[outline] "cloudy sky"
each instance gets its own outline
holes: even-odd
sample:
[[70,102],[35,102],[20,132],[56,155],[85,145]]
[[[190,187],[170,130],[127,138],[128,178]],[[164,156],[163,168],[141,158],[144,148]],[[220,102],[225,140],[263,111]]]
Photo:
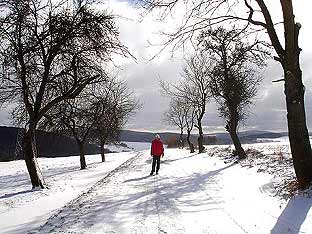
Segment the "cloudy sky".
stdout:
[[[117,58],[116,62],[122,69],[119,73],[120,77],[128,82],[129,86],[144,105],[142,109],[128,122],[127,128],[138,130],[157,131],[174,130],[161,120],[163,113],[168,107],[168,100],[160,95],[159,88],[159,80],[163,80],[171,82],[175,82],[179,80],[183,58],[183,52],[179,51],[173,54],[167,49],[154,59],[150,60],[161,48],[153,45],[161,42],[164,38],[159,33],[160,30],[173,31],[179,23],[183,15],[179,10],[176,10],[170,19],[166,22],[161,22],[157,21],[157,13],[152,13],[142,18],[140,14],[143,10],[135,8],[129,2],[121,0],[110,0],[108,4],[111,12],[121,17],[117,20],[121,35],[121,39],[128,47],[137,60]],[[273,80],[282,78],[282,70],[280,66],[277,62],[271,61],[263,71],[264,78],[257,98],[255,103],[251,108],[252,113],[247,121],[245,129],[253,129],[279,131],[283,131],[287,130],[285,103],[285,99],[283,91],[283,83],[272,83]],[[303,72],[304,83],[306,87],[306,105],[308,124],[309,129],[312,130],[312,47],[311,39],[312,37],[311,17],[312,1],[307,1],[293,0],[294,4],[296,20],[302,24],[302,28],[300,34],[300,47],[303,49],[301,57],[301,64]],[[207,132],[224,131],[223,122],[218,116],[214,103],[209,103],[204,121],[205,131]],[[0,124],[5,125],[9,124],[9,115],[4,111],[0,111]],[[275,1],[276,5],[271,6],[272,12],[280,12],[279,1]],[[276,20],[279,20],[278,15],[276,15]]]
[[[174,82],[179,79],[183,57],[182,53],[178,52],[172,55],[169,51],[165,51],[152,61],[147,60],[159,51],[159,47],[151,46],[149,42],[156,44],[164,38],[157,32],[164,29],[167,31],[173,30],[178,23],[181,16],[177,10],[173,20],[163,23],[157,21],[155,15],[150,14],[142,19],[138,14],[140,10],[134,8],[126,1],[111,1],[110,6],[116,14],[124,16],[118,20],[122,39],[132,52],[137,58],[137,62],[127,60],[123,62],[121,76],[128,81],[129,86],[133,89],[144,105],[143,109],[137,113],[135,117],[130,120],[127,127],[132,129],[156,131],[156,129],[166,130],[172,128],[167,126],[162,120],[162,114],[168,107],[168,100],[160,95],[159,88],[159,80]],[[283,131],[287,130],[285,103],[285,97],[283,91],[283,83],[272,83],[273,80],[282,78],[282,70],[278,62],[270,61],[267,66],[263,71],[264,78],[257,98],[255,103],[251,108],[252,113],[249,118],[244,129],[255,129],[279,131]],[[311,41],[312,33],[312,29],[310,25],[311,19],[311,15],[312,3],[307,1],[303,5],[302,1],[294,0],[296,20],[302,24],[302,28],[300,34],[300,45],[303,50],[301,57],[304,82],[306,89],[306,105],[308,124],[312,130],[312,68],[311,64],[312,58],[312,45]],[[207,132],[220,131],[224,131],[223,122],[218,116],[214,103],[209,103],[204,121]],[[276,5],[272,5],[272,12],[280,12],[279,0]],[[275,20],[279,20],[277,15]]]

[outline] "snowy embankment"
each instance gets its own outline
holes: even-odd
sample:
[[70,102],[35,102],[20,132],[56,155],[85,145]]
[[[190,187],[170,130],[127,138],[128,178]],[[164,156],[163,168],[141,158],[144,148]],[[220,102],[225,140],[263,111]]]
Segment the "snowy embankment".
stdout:
[[[86,170],[80,170],[80,165],[79,156],[55,158],[38,158],[38,163],[49,189],[39,190],[31,190],[31,185],[24,160],[9,162],[0,162],[0,233],[27,233],[28,228],[33,228],[40,225],[45,222],[53,212],[61,208],[67,203],[91,187],[99,180],[104,177],[110,172],[130,158],[137,154],[134,152],[125,152],[121,153],[116,153],[106,154],[106,163],[101,163],[101,155],[87,155],[86,159],[88,166]],[[118,147],[119,151],[128,150],[122,147]]]
[[[276,188],[274,184],[277,179],[278,175],[265,170],[269,169],[273,171],[272,167],[263,167],[264,162],[268,162],[266,156],[261,160],[259,155],[246,161],[242,165],[227,159],[230,149],[226,146],[212,146],[207,148],[207,153],[201,154],[190,154],[187,150],[167,149],[158,176],[149,176],[151,161],[148,150],[138,153],[120,153],[120,157],[129,158],[124,164],[109,173],[102,173],[89,174],[93,169],[91,165],[85,172],[79,171],[66,173],[56,178],[50,189],[68,179],[69,175],[77,173],[77,177],[72,176],[72,180],[67,182],[65,187],[69,187],[79,182],[81,173],[85,173],[84,179],[91,177],[98,182],[88,190],[78,196],[62,208],[49,212],[51,216],[44,225],[43,222],[49,214],[45,212],[45,217],[40,217],[40,210],[42,206],[50,207],[64,198],[49,190],[35,191],[14,194],[1,186],[0,192],[6,191],[7,196],[0,196],[1,208],[4,200],[9,201],[18,196],[21,203],[13,208],[17,217],[33,214],[33,223],[29,222],[19,226],[18,218],[11,220],[7,218],[11,208],[0,213],[1,233],[48,233],[133,234],[157,234],[161,233],[176,234],[199,234],[203,233],[234,234],[248,233],[253,234],[285,234],[312,233],[312,199],[298,195],[286,201],[276,196]],[[288,145],[264,144],[253,144],[245,147],[266,153],[271,153],[272,157],[281,151],[286,154]],[[1,183],[3,178],[9,181],[12,176],[7,166],[4,175],[1,167]],[[22,203],[29,195],[39,199],[35,201],[30,201],[31,206]],[[44,193],[50,193],[51,203],[43,203]],[[20,184],[20,180],[16,180],[14,187],[21,188],[26,185]],[[275,171],[282,171],[284,176],[284,171],[275,166]],[[39,223],[43,224],[40,228],[35,228]],[[106,170],[105,164],[99,164]],[[13,232],[8,230],[13,230],[21,232]]]

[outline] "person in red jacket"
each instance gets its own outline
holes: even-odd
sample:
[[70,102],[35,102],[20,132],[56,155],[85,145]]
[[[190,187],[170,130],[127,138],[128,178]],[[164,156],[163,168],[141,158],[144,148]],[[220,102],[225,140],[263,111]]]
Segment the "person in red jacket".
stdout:
[[[164,149],[162,141],[160,140],[160,136],[157,134],[152,142],[151,149],[151,155],[153,158],[152,166],[152,170],[150,174],[152,176],[155,171],[155,165],[156,167],[156,175],[158,175],[158,172],[160,168],[160,159],[161,155],[163,158],[164,154]],[[156,165],[157,163],[157,167]]]

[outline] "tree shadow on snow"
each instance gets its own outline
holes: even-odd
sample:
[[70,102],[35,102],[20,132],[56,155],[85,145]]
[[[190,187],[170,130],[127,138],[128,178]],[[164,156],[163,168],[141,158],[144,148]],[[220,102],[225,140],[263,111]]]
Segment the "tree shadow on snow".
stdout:
[[[191,158],[196,156],[200,154],[201,153],[191,153],[187,156],[174,159],[169,159],[170,157],[171,156],[167,157],[166,155],[162,158],[161,159],[161,163],[167,164],[172,162],[181,160]],[[147,163],[151,163],[152,161],[152,156],[146,160],[144,161]]]
[[1,227],[1,233],[6,233],[23,234],[27,234],[31,233],[31,229],[35,229],[38,228],[43,220],[40,218],[37,219],[32,221],[27,220],[26,219],[24,223],[18,224],[14,224],[10,226],[5,228],[6,227]]
[[[31,187],[31,184],[28,172],[24,172],[20,174],[14,174],[3,176],[0,177],[0,187],[2,191],[2,189],[5,191],[11,191],[16,189],[14,188],[23,187]],[[80,166],[67,166],[69,167],[57,168],[47,168],[49,169],[42,168],[40,172],[42,173],[44,178],[48,178],[47,179],[48,184],[51,179],[51,181],[56,177],[61,176],[65,174],[65,176],[69,174],[70,173],[76,173],[80,170]],[[14,192],[12,192],[12,196],[8,196],[5,198],[11,197],[15,195],[19,195]]]
[[29,177],[27,173],[22,173],[20,174],[11,175],[1,176],[0,179],[0,189],[1,187],[0,193],[2,189],[4,191],[9,191],[18,187],[23,187],[29,185],[31,186]]
[[[28,172],[21,172],[23,173],[19,173],[1,176],[0,177],[0,199],[9,198],[25,193],[31,192],[32,190],[25,189],[25,191],[15,192],[16,188],[31,187],[31,184]],[[77,173],[81,173],[79,161],[77,164],[68,166],[54,168],[52,167],[48,168],[42,167],[40,172],[44,175],[42,176],[47,179],[47,185],[51,181],[58,177],[68,176],[68,175]],[[96,167],[101,163],[103,162],[94,162],[89,164],[87,168],[88,169],[90,169]],[[4,191],[8,194],[1,195],[1,191]]]
[[[219,188],[217,175],[223,171],[235,165],[237,165],[233,163],[217,170],[201,173],[193,173],[186,176],[177,177],[153,176],[155,177],[145,176],[122,181],[114,185],[115,180],[107,181],[107,188],[106,192],[96,199],[92,196],[83,196],[73,201],[63,209],[56,215],[51,217],[46,224],[39,229],[39,233],[45,233],[45,228],[57,231],[58,229],[63,230],[69,230],[74,227],[77,229],[87,230],[95,225],[102,225],[103,229],[103,233],[125,233],[123,224],[128,223],[127,216],[141,218],[137,221],[138,225],[149,225],[143,220],[148,220],[160,211],[166,214],[177,214],[179,211],[175,203],[176,200],[188,207],[192,207],[192,209],[184,212],[196,212],[204,209],[209,210],[214,210],[219,209],[219,204],[223,202],[221,197],[219,201],[215,194]],[[125,217],[121,216],[117,212],[128,213]],[[107,190],[114,187],[113,193]],[[183,201],[178,199],[183,197]],[[209,191],[206,190],[209,185]],[[118,173],[115,178],[118,177]]]
[[36,190],[34,190],[28,189],[30,190],[26,190],[12,193],[8,194],[3,194],[5,195],[0,196],[0,200],[3,199],[12,197],[23,194],[34,192]]
[[308,232],[302,231],[304,230],[300,231],[301,226],[305,220],[308,213],[312,205],[312,200],[309,198],[307,198],[296,196],[289,200],[287,205],[279,217],[275,225],[271,231],[271,234],[277,234],[286,233],[291,234],[306,233]]
[[201,153],[194,153],[196,154],[191,154],[187,156],[175,159],[165,159],[165,157],[163,163],[171,163],[172,162],[181,160],[191,158],[196,156],[200,154]]

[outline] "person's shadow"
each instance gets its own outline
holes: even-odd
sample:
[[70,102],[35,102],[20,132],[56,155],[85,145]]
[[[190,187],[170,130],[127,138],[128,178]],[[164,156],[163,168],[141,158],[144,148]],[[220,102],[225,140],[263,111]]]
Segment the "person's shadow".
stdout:
[[147,176],[139,177],[140,178],[135,178],[127,180],[124,181],[124,183],[130,182],[134,182],[146,179],[151,176],[147,175]]
[[[300,230],[302,225],[306,219],[310,209],[312,205],[312,199],[310,198],[306,198],[298,196],[294,197],[289,200],[287,205],[279,217],[275,225],[271,231],[271,234],[283,234],[285,233],[289,234],[308,233],[312,233],[312,232],[306,232],[302,230]],[[311,222],[312,220],[308,221]]]

